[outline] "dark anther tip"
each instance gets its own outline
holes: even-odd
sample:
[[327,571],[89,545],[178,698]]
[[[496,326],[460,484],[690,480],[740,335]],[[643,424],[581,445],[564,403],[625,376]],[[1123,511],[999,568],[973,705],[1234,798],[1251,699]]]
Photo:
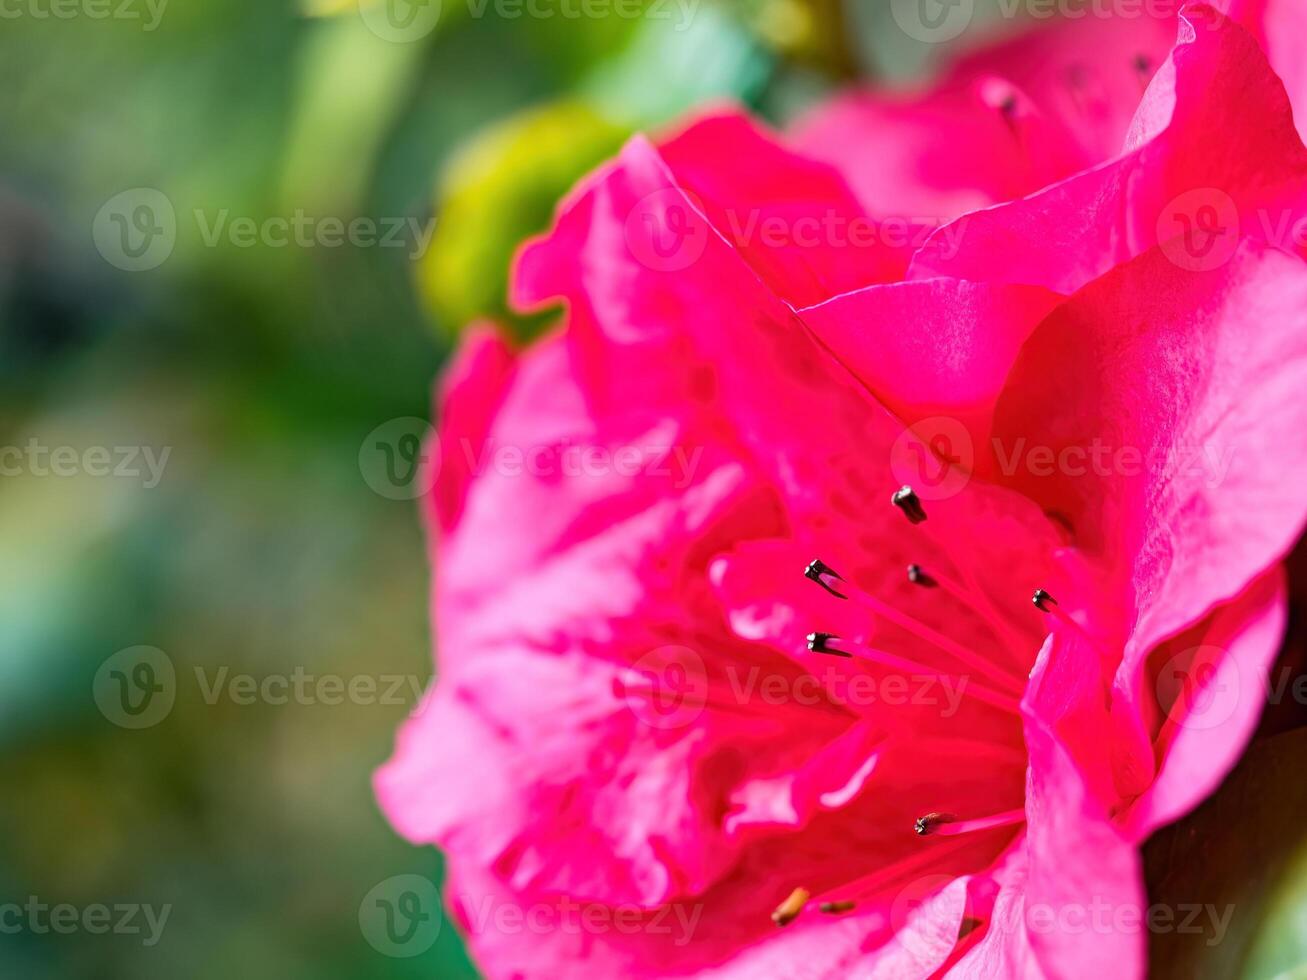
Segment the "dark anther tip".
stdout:
[[808,651],[844,657],[850,657],[848,653],[828,647],[829,641],[839,639],[833,634],[822,632],[814,632],[807,635]]
[[841,576],[825,563],[819,559],[815,559],[809,563],[804,572],[805,577],[818,584],[832,595],[842,599],[848,598],[832,586],[827,579],[842,580]]
[[921,566],[917,564],[908,564],[907,571],[908,580],[913,584],[928,588],[933,587],[937,584],[933,578],[923,570]]
[[1032,601],[1035,607],[1044,612],[1050,612],[1049,605],[1057,605],[1057,601],[1045,590],[1040,588],[1035,590]]
[[895,491],[891,498],[891,502],[902,511],[912,524],[918,524],[926,520],[926,514],[919,498],[913,489],[906,485]]
[[951,822],[954,818],[949,814],[937,812],[931,812],[915,819],[914,824],[914,830],[917,835],[924,836],[930,835],[939,824]]

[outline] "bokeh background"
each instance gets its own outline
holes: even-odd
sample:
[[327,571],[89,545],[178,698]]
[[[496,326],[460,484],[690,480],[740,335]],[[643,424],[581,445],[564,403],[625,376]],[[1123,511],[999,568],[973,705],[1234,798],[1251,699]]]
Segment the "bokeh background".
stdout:
[[[410,487],[413,440],[429,415],[430,387],[465,322],[495,316],[524,338],[542,325],[508,316],[502,306],[508,261],[518,240],[545,227],[557,197],[636,129],[658,129],[698,103],[731,98],[778,123],[853,76],[912,78],[931,53],[889,25],[883,4],[812,0],[636,0],[596,5],[599,15],[563,17],[566,0],[538,0],[539,17],[508,0],[316,0],[297,5],[285,0],[72,0],[59,15],[48,0],[7,0],[0,15],[0,445],[12,450],[0,486],[0,902],[172,906],[162,936],[22,931],[0,934],[0,976],[130,978],[475,977],[452,927],[394,957],[360,907],[396,874],[440,880],[439,854],[401,842],[377,812],[369,781],[430,672],[424,546]],[[225,685],[237,676],[305,678],[310,696],[281,705]],[[122,713],[116,694],[165,687],[145,717]],[[363,220],[393,242],[341,241],[335,226]],[[322,679],[376,681],[371,693],[336,701]],[[34,454],[66,448],[82,462],[62,476]],[[97,476],[89,462],[101,448],[130,472]],[[139,646],[158,649],[155,674],[138,675]],[[156,480],[146,467],[146,451],[164,465]],[[305,234],[281,243],[296,215]]]

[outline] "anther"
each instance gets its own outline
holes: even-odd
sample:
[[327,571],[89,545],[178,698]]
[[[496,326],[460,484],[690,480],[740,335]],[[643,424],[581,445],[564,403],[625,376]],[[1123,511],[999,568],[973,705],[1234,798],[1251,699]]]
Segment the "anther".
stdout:
[[907,567],[907,576],[909,581],[914,584],[924,587],[931,588],[936,587],[938,583],[917,564],[909,564]]
[[1051,612],[1050,605],[1058,605],[1057,601],[1044,589],[1038,587],[1033,594],[1033,603],[1040,611],[1047,612]]
[[772,921],[777,925],[783,927],[789,924],[797,918],[810,897],[810,892],[803,888],[795,888],[790,894],[771,914]]
[[917,834],[923,836],[934,834],[952,837],[982,831],[1005,827],[1025,822],[1025,812],[1022,807],[986,817],[966,820],[960,820],[952,814],[935,812],[929,813],[917,818],[914,822],[914,829]]
[[917,818],[914,822],[914,831],[920,836],[926,836],[931,834],[942,824],[953,822],[956,818],[952,814],[936,812],[932,812]]
[[807,635],[808,650],[812,652],[828,654],[846,658],[850,658],[852,654],[829,646],[830,641],[840,639],[833,634],[822,632],[814,632]]
[[853,910],[856,906],[855,902],[847,900],[841,901],[829,901],[820,903],[818,907],[821,913],[833,915],[839,915]]
[[804,572],[805,577],[815,582],[836,597],[843,599],[848,597],[833,587],[830,580],[843,581],[843,577],[819,559],[815,559],[809,563]]
[[910,486],[904,485],[892,495],[891,502],[902,511],[912,524],[919,524],[925,521],[927,516],[919,498]]
[[1152,66],[1152,62],[1148,55],[1140,53],[1133,58],[1133,65],[1136,71],[1142,74],[1149,72]]

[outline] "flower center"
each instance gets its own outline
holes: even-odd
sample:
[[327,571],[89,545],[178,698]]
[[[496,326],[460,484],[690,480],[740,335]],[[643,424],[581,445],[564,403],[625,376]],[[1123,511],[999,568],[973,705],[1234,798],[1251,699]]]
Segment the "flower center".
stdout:
[[[988,710],[1018,717],[1026,680],[1010,668],[983,655],[905,611],[865,591],[818,558],[806,567],[803,574],[835,599],[856,604],[914,636],[943,657],[944,664],[955,664],[958,670],[950,677],[949,669],[923,663],[922,659],[852,641],[830,632],[815,631],[807,636],[809,651],[828,656],[867,661],[892,670],[915,674],[929,674],[964,682],[956,685],[966,698]],[[987,815],[960,816],[926,808],[912,823],[916,836],[953,839],[936,844],[831,893],[814,896],[805,888],[796,888],[772,914],[773,921],[782,926],[792,922],[806,908],[813,906],[825,914],[839,914],[854,909],[857,896],[871,893],[899,877],[939,857],[941,848],[950,849],[966,835],[1019,826],[1025,822],[1024,807]],[[959,560],[944,540],[935,540],[953,569],[929,568],[915,562],[907,566],[907,580],[922,589],[939,589],[967,608],[1002,640],[1028,645],[1029,641],[993,604],[971,573],[969,564]],[[892,493],[891,502],[913,526],[926,525],[928,517],[922,500],[909,485]],[[1039,611],[1084,631],[1043,588],[1034,591],[1033,604]],[[983,682],[973,683],[970,675],[984,676]]]

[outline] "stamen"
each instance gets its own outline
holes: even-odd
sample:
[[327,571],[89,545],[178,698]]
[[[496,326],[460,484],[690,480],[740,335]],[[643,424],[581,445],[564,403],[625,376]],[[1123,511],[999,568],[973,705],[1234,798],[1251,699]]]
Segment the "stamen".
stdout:
[[1023,687],[1022,681],[920,621],[845,581],[842,587],[846,592],[840,597],[850,599],[949,654],[979,673],[985,674],[1002,686],[1013,688],[1013,693],[1018,693]]
[[891,496],[891,503],[902,511],[912,524],[919,524],[925,521],[927,516],[919,498],[910,486],[904,485]]
[[942,574],[929,575],[923,571],[919,565],[909,565],[909,581],[918,582],[918,578],[925,580],[919,583],[931,586],[941,586],[946,592],[965,605],[990,625],[996,635],[1004,637],[1014,649],[1021,649],[1029,640],[1017,633],[1006,619],[994,606],[966,565],[957,561],[951,550],[945,544],[944,549],[951,561],[963,571],[967,584],[959,583]]
[[810,898],[810,891],[800,887],[793,890],[790,894],[771,914],[771,919],[777,926],[784,927],[796,919]]
[[807,635],[808,650],[812,652],[821,653],[847,658],[851,658],[853,654],[829,646],[830,641],[839,639],[832,634],[821,632],[814,632]]
[[[918,676],[941,677],[952,677],[911,659],[879,649],[849,642],[833,634],[821,632],[809,634],[808,647],[811,651],[843,657],[860,657],[899,672]],[[960,675],[957,689],[960,696],[971,696],[991,707],[1010,713],[1019,713],[1019,702],[1017,698],[973,683],[968,675]]]
[[820,912],[832,915],[839,915],[851,911],[856,907],[856,903],[848,900],[842,901],[833,901],[821,902],[818,907]]
[[925,836],[933,833],[936,827],[941,824],[956,822],[956,817],[952,814],[933,812],[917,818],[914,822],[914,832],[921,836]]
[[893,885],[916,876],[922,866],[930,866],[939,860],[945,851],[969,845],[965,839],[953,839],[940,842],[928,848],[916,849],[908,856],[868,874],[816,896],[820,902],[854,901],[888,891]]
[[813,559],[805,569],[804,575],[821,586],[835,597],[843,599],[848,597],[832,587],[831,581],[844,581],[840,575],[819,559]]
[[937,835],[942,836],[956,836],[968,833],[998,828],[1024,822],[1026,818],[1024,808],[1018,808],[988,817],[962,821],[952,814],[936,812],[929,813],[917,818],[914,822],[914,831],[921,836]]
[[917,585],[928,588],[936,587],[937,583],[933,578],[924,571],[920,565],[916,564],[909,564],[907,567],[907,575],[910,582]]
[[1106,660],[1111,660],[1111,655],[1097,638],[1092,635],[1077,621],[1069,614],[1061,609],[1057,601],[1045,589],[1036,589],[1033,598],[1034,605],[1043,612],[1051,615],[1077,633]]

